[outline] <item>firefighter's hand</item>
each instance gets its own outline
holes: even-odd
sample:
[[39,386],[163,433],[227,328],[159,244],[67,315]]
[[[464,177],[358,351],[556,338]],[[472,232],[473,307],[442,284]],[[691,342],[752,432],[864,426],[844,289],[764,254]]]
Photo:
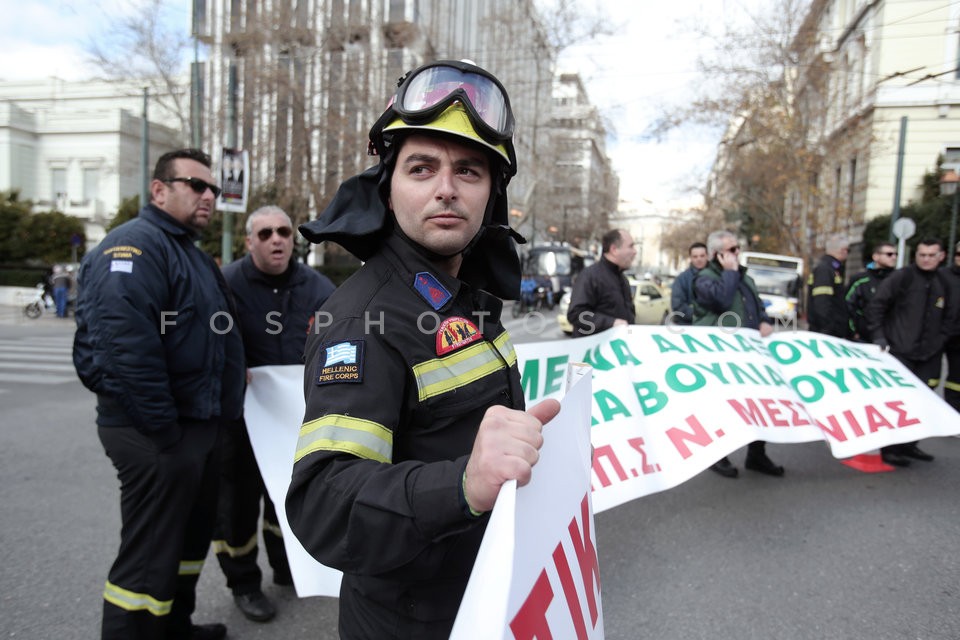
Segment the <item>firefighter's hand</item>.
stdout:
[[541,428],[559,412],[560,404],[555,400],[545,400],[525,412],[500,406],[491,407],[486,412],[480,425],[466,469],[464,485],[464,495],[470,508],[478,513],[492,510],[502,484],[509,480],[516,479],[521,487],[530,481],[533,465],[539,460],[539,450],[543,443]]

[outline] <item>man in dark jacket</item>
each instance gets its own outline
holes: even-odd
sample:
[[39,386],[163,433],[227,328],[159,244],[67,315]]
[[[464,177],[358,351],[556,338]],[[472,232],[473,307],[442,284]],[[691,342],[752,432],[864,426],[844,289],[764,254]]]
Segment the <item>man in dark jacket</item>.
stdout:
[[[248,255],[224,267],[224,276],[236,300],[248,367],[301,364],[308,330],[317,311],[335,288],[328,278],[292,259],[294,242],[292,220],[279,206],[264,206],[251,213],[246,222]],[[217,527],[213,546],[237,605],[248,619],[262,623],[273,618],[277,610],[261,590],[261,573],[257,561],[257,534],[262,498],[263,502],[263,539],[275,583],[281,585],[293,584],[274,505],[266,492],[245,425],[241,419],[236,428],[225,430],[222,448],[223,462]]]
[[871,342],[866,326],[865,309],[876,293],[877,289],[883,281],[895,268],[898,251],[893,243],[881,242],[873,249],[872,260],[867,266],[865,270],[852,277],[845,298],[849,318],[848,337],[861,342]]
[[617,326],[633,324],[635,320],[635,311],[629,283],[622,273],[632,265],[637,253],[633,239],[627,231],[614,228],[602,237],[602,255],[600,261],[581,272],[573,285],[567,318],[572,325],[574,337],[589,335]]
[[244,386],[243,350],[230,295],[216,263],[193,244],[212,216],[219,188],[212,183],[209,157],[200,150],[188,149],[167,153],[158,160],[150,186],[150,203],[132,220],[115,229],[85,257],[80,268],[74,362],[82,383],[97,394],[97,433],[119,476],[121,495],[121,543],[104,589],[102,639],[172,638],[224,638],[227,632],[223,624],[193,625],[190,618],[195,606],[195,587],[209,547],[216,512],[219,459],[217,444],[222,424],[238,418]]
[[841,235],[834,235],[829,237],[826,243],[826,253],[815,266],[810,276],[808,306],[808,316],[809,330],[837,337],[847,337],[848,331],[847,307],[845,300],[845,264],[849,249],[849,241]]
[[285,507],[292,529],[308,552],[326,565],[343,570],[338,631],[342,639],[449,638],[492,509],[502,484],[512,478],[527,483],[543,442],[541,428],[560,408],[550,399],[526,411],[515,351],[500,321],[502,298],[517,299],[521,266],[508,219],[506,185],[517,170],[509,99],[501,84],[487,71],[463,61],[435,61],[405,75],[390,105],[370,131],[371,146],[381,163],[344,183],[320,218],[299,228],[312,243],[332,239],[366,263],[324,303],[333,322],[308,338],[304,384],[306,407]]
[[[934,389],[939,385],[944,346],[953,331],[957,301],[949,299],[950,281],[938,268],[944,257],[943,243],[935,237],[919,241],[915,255],[915,263],[891,274],[885,279],[866,308],[866,325],[872,342],[886,349],[922,381]],[[921,450],[916,442],[882,447],[881,456],[884,462],[897,466],[908,466],[911,458],[924,461],[933,461],[933,456]]]
[[703,242],[694,242],[689,248],[690,267],[678,275],[672,286],[671,299],[672,320],[675,324],[688,325],[692,324],[694,312],[693,308],[694,300],[693,284],[698,272],[705,267],[708,261],[707,248]]
[[[710,234],[707,243],[710,260],[698,274],[694,284],[694,325],[738,327],[757,329],[763,338],[774,332],[771,320],[767,315],[754,282],[743,266],[739,265],[739,246],[736,235],[721,229]],[[749,444],[744,466],[748,469],[773,476],[783,476],[784,468],[772,462],[766,454],[764,441],[755,441]],[[726,456],[711,466],[711,470],[725,477],[734,478],[738,477],[738,470]]]
[[[953,324],[953,330],[946,343],[945,352],[947,363],[947,379],[944,386],[944,398],[956,411],[960,412],[960,325],[960,318]],[[957,243],[953,253],[953,259],[949,267],[944,269],[944,275],[948,276],[947,280],[952,284],[948,296],[950,303],[956,307],[960,305],[960,243]],[[960,310],[955,310],[960,316]]]

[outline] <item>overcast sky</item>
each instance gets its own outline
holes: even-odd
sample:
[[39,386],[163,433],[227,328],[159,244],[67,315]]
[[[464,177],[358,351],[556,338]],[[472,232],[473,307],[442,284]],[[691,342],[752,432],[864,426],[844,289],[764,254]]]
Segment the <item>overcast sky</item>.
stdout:
[[[713,159],[719,133],[707,131],[680,131],[659,143],[642,140],[642,135],[663,105],[678,104],[690,99],[697,79],[693,66],[701,46],[681,24],[695,15],[722,21],[763,0],[583,0],[600,7],[619,28],[617,35],[572,49],[561,60],[561,70],[581,72],[592,103],[599,107],[613,127],[607,149],[621,178],[621,198],[664,213],[691,202],[690,188],[702,186]],[[125,0],[0,0],[1,15],[19,17],[1,21],[0,30],[5,52],[0,58],[0,79],[34,79],[53,75],[67,79],[83,79],[93,72],[84,66],[84,44],[104,28],[104,15],[115,15],[131,5]],[[189,29],[191,0],[168,0],[164,5],[170,20]]]

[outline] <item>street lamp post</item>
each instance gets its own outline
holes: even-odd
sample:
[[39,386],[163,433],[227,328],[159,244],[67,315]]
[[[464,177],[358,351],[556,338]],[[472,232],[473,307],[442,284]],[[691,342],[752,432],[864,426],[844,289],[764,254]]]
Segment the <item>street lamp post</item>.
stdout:
[[952,169],[944,172],[940,180],[940,189],[941,195],[947,196],[951,196],[952,200],[951,211],[951,219],[949,235],[949,242],[947,246],[947,251],[948,255],[954,252],[955,248],[958,210],[958,197],[960,197],[960,192],[958,192],[958,183],[960,183],[960,176]]

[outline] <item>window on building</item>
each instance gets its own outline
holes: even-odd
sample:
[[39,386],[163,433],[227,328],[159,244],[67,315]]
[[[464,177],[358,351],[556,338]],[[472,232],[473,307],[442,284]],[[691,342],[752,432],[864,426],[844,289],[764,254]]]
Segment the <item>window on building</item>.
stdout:
[[86,203],[90,204],[99,199],[99,186],[100,172],[99,168],[83,168],[83,198]]
[[850,160],[848,181],[849,185],[848,198],[848,212],[852,214],[854,209],[855,193],[856,181],[857,161],[856,156]]
[[61,197],[66,197],[67,191],[66,168],[51,168],[51,200],[55,203],[57,203]]

